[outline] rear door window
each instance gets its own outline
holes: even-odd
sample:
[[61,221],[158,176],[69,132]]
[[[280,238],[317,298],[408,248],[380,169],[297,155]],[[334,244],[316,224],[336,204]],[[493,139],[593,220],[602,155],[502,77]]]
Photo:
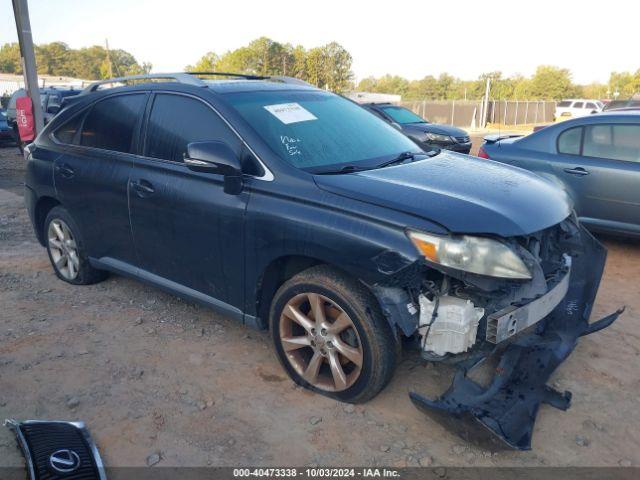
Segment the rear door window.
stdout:
[[576,155],[580,154],[583,127],[576,127],[566,130],[559,135],[558,140],[557,148],[559,153],[563,154]]
[[574,102],[573,108],[583,108],[584,106],[584,102],[576,102],[575,104]]
[[187,151],[187,145],[192,142],[205,141],[225,141],[237,152],[240,148],[240,141],[218,115],[207,105],[201,101],[193,98],[180,95],[168,94],[157,94],[154,100],[147,127],[145,155],[149,157],[178,162],[183,162]]
[[86,111],[84,111],[69,120],[55,130],[53,134],[54,138],[59,142],[65,144],[77,144],[78,142],[77,133],[82,125],[82,121],[86,114]]
[[640,125],[590,125],[585,128],[583,154],[586,156],[610,159],[636,162],[640,162]]
[[82,130],[80,144],[84,146],[125,153],[131,153],[134,134],[141,111],[145,101],[146,94],[141,93],[109,97],[96,103],[86,117]]

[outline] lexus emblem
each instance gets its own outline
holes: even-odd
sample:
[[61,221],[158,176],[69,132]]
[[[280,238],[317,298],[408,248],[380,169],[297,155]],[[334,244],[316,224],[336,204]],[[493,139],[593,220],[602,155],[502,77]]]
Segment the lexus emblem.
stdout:
[[66,449],[60,449],[49,456],[49,463],[52,469],[60,473],[69,473],[74,471],[80,467],[80,459],[77,453],[72,450]]

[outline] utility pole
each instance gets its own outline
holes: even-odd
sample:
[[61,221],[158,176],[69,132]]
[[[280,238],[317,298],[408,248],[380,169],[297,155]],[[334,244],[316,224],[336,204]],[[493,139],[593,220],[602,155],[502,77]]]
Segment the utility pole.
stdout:
[[40,133],[44,126],[44,117],[41,104],[38,84],[38,80],[33,41],[32,36],[28,9],[27,0],[12,0],[15,19],[18,37],[25,85],[27,92],[32,102],[36,134]]
[[486,127],[487,122],[488,108],[489,97],[490,87],[490,77],[488,76],[486,80],[486,86],[483,105],[484,105],[482,119],[481,118],[482,128]]

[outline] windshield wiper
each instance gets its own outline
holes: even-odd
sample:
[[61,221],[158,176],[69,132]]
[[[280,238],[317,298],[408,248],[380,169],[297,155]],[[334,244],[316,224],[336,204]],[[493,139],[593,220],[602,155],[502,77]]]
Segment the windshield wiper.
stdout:
[[392,159],[382,163],[373,168],[382,168],[388,166],[405,162],[407,160],[414,160],[418,156],[423,156],[432,157],[437,155],[442,151],[438,148],[434,147],[433,149],[428,152],[412,152],[408,151],[400,153],[399,155]]
[[359,166],[349,164],[351,165],[346,165],[338,169],[334,170],[326,170],[315,173],[318,174],[323,175],[326,174],[343,174],[356,172],[361,171],[368,170],[369,168]]
[[377,165],[375,168],[381,168],[392,165],[397,163],[401,163],[407,160],[413,160],[416,154],[410,151],[406,151],[401,153],[392,159]]

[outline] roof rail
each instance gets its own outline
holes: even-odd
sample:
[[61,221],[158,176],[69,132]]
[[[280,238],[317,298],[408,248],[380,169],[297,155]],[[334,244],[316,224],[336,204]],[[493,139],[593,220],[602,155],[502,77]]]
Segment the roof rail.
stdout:
[[127,83],[133,81],[139,80],[143,81],[148,80],[162,79],[190,85],[207,87],[207,84],[201,79],[197,75],[208,76],[220,76],[235,77],[250,80],[267,80],[295,85],[314,86],[307,82],[293,77],[285,76],[264,76],[249,74],[245,74],[222,72],[181,72],[179,73],[168,73],[148,74],[134,75],[102,80],[90,83],[83,91],[82,94],[86,94],[94,92],[102,85],[120,83]]
[[250,80],[269,80],[289,84],[312,86],[311,84],[303,80],[288,76],[267,76],[251,74],[245,74],[225,72],[214,72],[209,71],[205,72],[186,72],[187,74],[197,76],[197,75],[210,76],[224,76],[242,78]]
[[287,84],[289,84],[314,87],[313,85],[303,80],[294,77],[286,76],[272,76],[267,78],[271,80]]
[[125,83],[137,80],[144,80],[165,79],[171,81],[198,86],[206,86],[206,84],[200,79],[188,73],[159,73],[157,74],[148,74],[134,75],[108,79],[93,82],[84,89],[83,93],[88,93],[95,92],[100,85],[119,83]]
[[188,75],[193,75],[196,79],[198,75],[207,76],[222,76],[242,78],[252,80],[265,80],[271,78],[267,76],[256,75],[252,74],[246,74],[226,72],[221,72],[205,71],[203,72],[193,71],[191,72],[184,72]]

